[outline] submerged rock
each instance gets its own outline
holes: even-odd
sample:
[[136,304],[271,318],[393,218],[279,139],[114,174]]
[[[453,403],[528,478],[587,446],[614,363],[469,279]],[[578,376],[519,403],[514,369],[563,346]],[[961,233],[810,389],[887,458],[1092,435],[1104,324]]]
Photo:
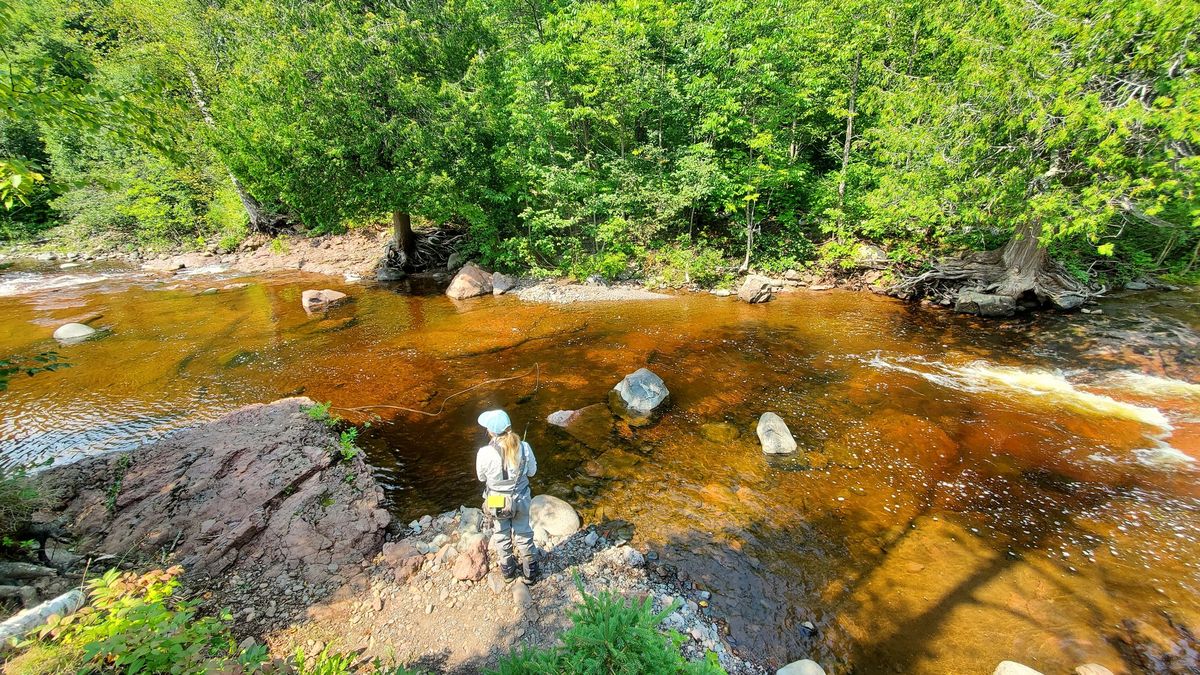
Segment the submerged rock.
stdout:
[[78,323],[67,323],[55,330],[53,337],[60,342],[66,344],[72,344],[86,340],[94,336],[99,331],[84,324]]
[[492,274],[484,270],[472,262],[468,262],[459,271],[452,280],[445,293],[448,297],[459,300],[491,294],[493,290],[492,279]]
[[327,310],[346,301],[348,297],[346,294],[328,289],[322,290],[305,290],[302,294],[302,304],[306,312],[310,313]]
[[776,675],[825,675],[825,672],[821,666],[814,661],[807,659],[803,659],[788,664],[776,671]]
[[700,430],[703,437],[711,442],[725,444],[733,442],[740,437],[741,433],[736,425],[726,422],[715,422],[701,425]]
[[783,419],[774,412],[765,412],[759,419],[756,430],[764,453],[769,454],[789,454],[795,452],[798,446],[792,434]]
[[662,378],[646,368],[641,368],[623,379],[609,394],[609,405],[613,412],[634,426],[648,425],[669,403],[670,394]]
[[1093,663],[1089,663],[1078,666],[1074,670],[1074,675],[1113,675],[1111,670],[1102,665]]
[[738,298],[750,304],[767,302],[773,299],[772,286],[771,280],[765,277],[757,275],[749,275],[743,282],[738,291]]
[[402,269],[388,266],[381,266],[377,271],[375,277],[377,281],[384,282],[393,282],[405,279],[407,275]]

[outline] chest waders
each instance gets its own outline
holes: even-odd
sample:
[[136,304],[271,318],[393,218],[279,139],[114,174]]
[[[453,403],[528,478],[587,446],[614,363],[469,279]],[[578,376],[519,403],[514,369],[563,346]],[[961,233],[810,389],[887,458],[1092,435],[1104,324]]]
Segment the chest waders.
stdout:
[[493,547],[501,556],[500,570],[508,581],[517,576],[517,563],[513,548],[520,557],[522,575],[528,583],[533,583],[539,573],[529,516],[530,499],[528,483],[524,476],[526,469],[526,447],[522,440],[516,467],[510,467],[501,448],[494,443],[489,444],[501,458],[501,479],[489,484],[484,494],[484,511],[488,520],[494,523],[495,532],[492,538]]

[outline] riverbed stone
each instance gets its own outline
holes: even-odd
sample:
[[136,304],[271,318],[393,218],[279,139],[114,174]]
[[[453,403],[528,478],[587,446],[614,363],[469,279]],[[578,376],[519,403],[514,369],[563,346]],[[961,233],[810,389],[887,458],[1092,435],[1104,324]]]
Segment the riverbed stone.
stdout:
[[802,659],[786,665],[776,671],[776,675],[825,675],[825,672],[821,666],[814,661],[807,659]]
[[66,344],[72,344],[86,340],[94,336],[99,331],[84,324],[78,323],[69,323],[61,326],[54,332],[53,337],[60,342]]
[[778,414],[771,412],[765,412],[760,417],[756,428],[756,432],[761,443],[763,452],[767,454],[790,454],[796,451],[798,446],[796,441],[785,422]]
[[993,675],[1042,675],[1042,673],[1017,662],[1009,661],[1002,661],[993,672]]
[[956,299],[954,308],[955,312],[974,314],[986,317],[1005,317],[1013,315],[1016,310],[1016,303],[1013,297],[1001,295],[989,294],[967,289],[960,291]]
[[302,304],[306,312],[310,313],[324,311],[336,306],[346,301],[348,297],[346,294],[328,289],[320,290],[310,290],[303,291],[302,296]]
[[547,416],[547,423],[554,426],[565,428],[569,423],[576,412],[575,410],[558,410]]
[[620,381],[609,394],[609,405],[613,413],[623,418],[632,426],[644,426],[654,421],[669,404],[671,394],[661,377],[646,368],[641,368]]
[[378,269],[375,276],[376,280],[382,282],[393,282],[403,280],[407,275],[402,269],[385,265],[381,265]]
[[713,422],[703,424],[700,428],[701,434],[704,438],[712,442],[722,444],[727,444],[731,443],[739,438],[741,433],[736,425],[726,422]]
[[450,298],[459,300],[491,294],[493,291],[492,274],[472,262],[467,262],[459,271],[452,280],[445,293]]
[[466,261],[466,257],[463,253],[456,251],[450,253],[447,260],[446,269],[449,272],[455,272],[459,270]]
[[1113,675],[1113,671],[1102,665],[1094,663],[1088,663],[1076,667],[1073,671],[1075,675]]
[[517,280],[515,277],[498,272],[495,272],[492,276],[492,293],[497,296],[504,294],[516,286]]
[[603,452],[611,446],[616,421],[610,408],[602,403],[596,403],[577,410],[573,412],[562,428],[574,439],[590,449]]
[[460,551],[454,559],[452,573],[455,579],[462,581],[480,581],[486,576],[488,569],[487,549],[488,541],[485,537],[479,536],[465,537],[463,542],[459,544]]
[[539,494],[532,498],[530,508],[530,522],[535,534],[535,540],[546,541],[550,537],[560,538],[569,536],[579,530],[581,524],[579,516],[571,505],[562,499],[546,494]]
[[181,260],[173,259],[166,259],[152,260],[147,262],[142,265],[142,270],[157,272],[174,272],[181,269],[184,269],[185,265]]
[[769,278],[758,275],[749,275],[743,282],[739,288],[738,292],[738,296],[742,301],[753,304],[767,302],[773,299],[772,287],[772,283]]

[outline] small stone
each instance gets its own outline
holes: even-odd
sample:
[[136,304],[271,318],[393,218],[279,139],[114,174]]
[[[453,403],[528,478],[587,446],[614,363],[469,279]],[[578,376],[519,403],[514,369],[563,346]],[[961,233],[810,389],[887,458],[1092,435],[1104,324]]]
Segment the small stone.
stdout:
[[522,609],[530,607],[533,601],[529,589],[525,583],[515,583],[513,586],[513,597],[516,607]]
[[1104,666],[1094,663],[1088,663],[1076,667],[1074,671],[1075,675],[1113,675],[1112,671]]
[[790,454],[796,451],[798,445],[783,419],[775,413],[767,412],[762,414],[758,422],[756,431],[762,446],[762,451],[767,454]]
[[346,301],[348,297],[346,294],[328,289],[320,290],[310,290],[302,291],[302,305],[306,312],[311,313],[327,310]]
[[425,610],[425,612],[427,615],[432,613],[433,609],[433,604],[427,604]]
[[598,541],[599,537],[595,531],[590,531],[584,538],[584,544],[589,547],[594,547]]

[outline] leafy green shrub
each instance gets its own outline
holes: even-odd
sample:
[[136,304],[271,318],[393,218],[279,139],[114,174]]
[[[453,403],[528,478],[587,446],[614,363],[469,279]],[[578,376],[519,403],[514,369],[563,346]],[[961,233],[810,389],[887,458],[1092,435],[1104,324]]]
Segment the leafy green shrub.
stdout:
[[686,237],[681,237],[675,244],[661,248],[650,256],[647,265],[651,271],[651,278],[658,283],[670,287],[679,287],[692,282],[706,288],[728,284],[734,278],[729,264],[720,250],[703,243],[688,245]]
[[39,483],[30,475],[31,465],[18,465],[7,467],[0,466],[0,537],[6,547],[23,546],[24,542],[14,541],[30,521],[31,515],[36,511],[49,505],[51,497]]
[[265,647],[256,645],[241,650],[227,627],[232,618],[226,611],[219,616],[198,616],[198,602],[177,600],[174,596],[182,568],[174,567],[140,575],[113,569],[88,582],[90,604],[72,615],[53,618],[17,645],[18,653],[6,663],[4,672],[25,675],[66,675],[70,673],[106,673],[194,675],[215,672],[236,672],[248,675],[289,672],[298,675],[349,675],[354,672],[375,675],[403,675],[407,670],[384,667],[379,661],[363,666],[354,655],[337,653],[327,649],[311,657],[298,650],[290,659],[271,659]]
[[360,450],[356,444],[359,429],[352,426],[341,431],[339,435],[338,449],[342,459],[347,461],[353,458],[359,454]]
[[673,630],[666,636],[656,628],[677,607],[671,607],[660,613],[653,612],[650,599],[640,600],[626,599],[607,591],[597,595],[584,594],[583,600],[571,613],[572,627],[561,635],[561,645],[543,650],[526,650],[513,653],[503,659],[492,673],[496,675],[556,675],[560,674],[583,675],[639,674],[646,673],[704,674],[717,675],[725,672],[711,653],[705,661],[692,663],[685,660],[678,650],[685,638]]
[[301,410],[311,419],[322,423],[329,427],[335,426],[342,419],[331,413],[331,401],[322,403],[318,402],[308,406],[302,406]]

